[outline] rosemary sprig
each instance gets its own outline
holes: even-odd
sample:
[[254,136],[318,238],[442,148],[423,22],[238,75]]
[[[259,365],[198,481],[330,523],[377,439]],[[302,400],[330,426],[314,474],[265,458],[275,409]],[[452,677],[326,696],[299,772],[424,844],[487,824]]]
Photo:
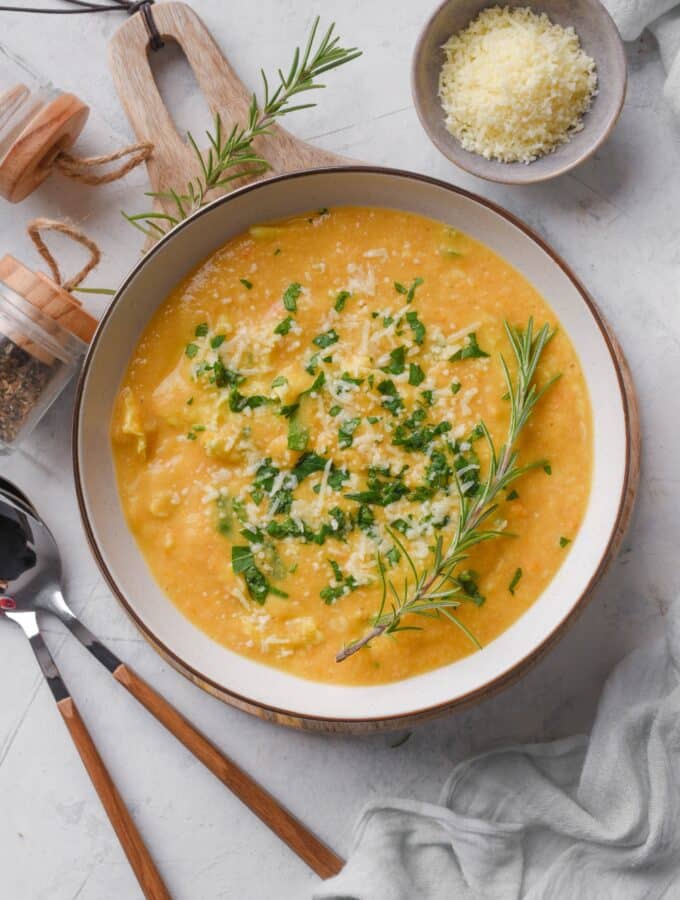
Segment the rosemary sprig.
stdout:
[[453,467],[459,507],[456,528],[445,550],[442,534],[438,536],[433,549],[431,566],[419,572],[403,541],[391,528],[386,529],[406,560],[410,571],[401,587],[387,577],[381,554],[377,553],[377,565],[382,585],[382,597],[379,609],[372,622],[372,626],[362,637],[343,648],[336,656],[337,663],[343,661],[379,637],[407,630],[419,630],[417,626],[403,624],[404,618],[410,615],[429,617],[444,616],[459,628],[478,649],[481,645],[472,633],[453,612],[469,594],[469,587],[456,571],[475,545],[503,536],[504,532],[486,527],[487,522],[497,509],[499,493],[527,471],[546,465],[543,460],[520,466],[516,447],[519,436],[540,398],[560,376],[556,374],[539,389],[534,380],[537,367],[546,345],[554,333],[546,323],[534,337],[534,323],[531,317],[524,331],[505,323],[505,328],[517,366],[517,373],[514,381],[503,355],[501,360],[510,408],[510,418],[505,442],[498,451],[485,424],[479,423],[488,448],[489,458],[487,476],[473,496],[468,493],[472,483],[462,481],[460,472]]
[[265,72],[261,70],[263,85],[263,100],[261,104],[253,92],[246,125],[235,125],[228,134],[224,132],[219,114],[215,117],[214,132],[206,132],[210,146],[204,156],[190,132],[186,137],[197,158],[199,174],[188,181],[184,191],[147,192],[146,196],[171,203],[173,212],[152,211],[129,215],[124,213],[125,218],[149,237],[157,239],[173,227],[205,204],[207,196],[213,189],[225,187],[236,179],[261,173],[271,167],[255,149],[253,143],[256,138],[268,134],[277,119],[290,113],[316,106],[315,102],[297,103],[294,99],[304,93],[326,87],[317,80],[323,74],[355,59],[362,54],[358,49],[339,46],[339,37],[334,35],[333,22],[315,47],[319,21],[316,17],[304,49],[296,48],[287,74],[278,69],[278,84],[272,92]]

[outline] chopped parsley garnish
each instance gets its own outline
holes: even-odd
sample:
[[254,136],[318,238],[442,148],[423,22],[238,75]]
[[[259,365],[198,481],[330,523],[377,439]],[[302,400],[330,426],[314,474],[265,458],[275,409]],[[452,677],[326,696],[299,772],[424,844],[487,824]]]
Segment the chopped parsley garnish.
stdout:
[[424,390],[420,392],[426,405],[429,407],[433,406],[435,401],[435,395],[433,390]]
[[296,451],[305,451],[309,439],[309,429],[303,426],[293,414],[289,421],[287,443],[288,449]]
[[236,387],[233,387],[229,395],[229,407],[232,412],[242,412],[245,408],[255,409],[271,401],[267,397],[260,395],[245,396],[240,393]]
[[273,388],[284,386],[288,383],[286,376],[279,375],[272,381],[271,386]]
[[411,386],[418,386],[425,380],[425,374],[422,368],[418,364],[410,363],[409,366],[409,377],[408,381]]
[[401,282],[394,282],[395,289],[398,293],[406,296],[406,302],[411,303],[414,299],[417,288],[423,284],[424,280],[420,277],[416,277],[409,288],[406,288]]
[[324,349],[336,343],[339,339],[339,337],[334,329],[331,329],[316,336],[312,342],[321,349]]
[[207,323],[202,323],[197,325],[195,329],[195,337],[205,337],[208,333],[209,327]]
[[296,282],[293,282],[287,287],[283,295],[283,304],[286,310],[293,312],[297,311],[297,300],[302,292],[302,288],[300,284]]
[[289,333],[293,324],[293,319],[289,314],[275,327],[274,332],[276,334],[285,335]]
[[330,585],[320,591],[320,595],[326,605],[332,605],[340,598],[353,590],[358,586],[354,577],[350,575],[344,575],[341,570],[337,562],[333,560],[329,560],[334,576],[334,582]]
[[516,588],[522,576],[522,569],[518,567],[515,572],[511,581],[508,587],[509,592],[514,596]]
[[299,458],[292,471],[297,478],[298,483],[302,482],[308,476],[316,472],[323,471],[328,463],[328,459],[314,452],[308,452]]
[[328,484],[333,490],[338,491],[342,489],[342,484],[350,478],[349,473],[347,469],[333,467],[330,472],[328,478]]
[[460,573],[455,580],[461,588],[465,597],[473,601],[477,606],[481,606],[484,602],[485,598],[480,592],[477,579],[479,578],[476,573],[470,570],[467,570]]
[[552,468],[550,463],[546,462],[543,466],[543,468],[544,472],[548,475],[552,475]]
[[358,386],[363,385],[364,379],[352,376],[348,372],[344,372],[339,380]]
[[426,329],[423,323],[418,319],[418,313],[414,310],[407,312],[405,318],[413,332],[414,340],[418,345],[422,345],[424,341],[426,333]]
[[192,405],[194,401],[194,397],[192,395],[191,398],[190,396],[186,402],[186,405]]
[[210,345],[212,349],[218,349],[224,342],[226,336],[223,334],[219,334],[212,337],[210,341]]
[[386,366],[381,367],[381,371],[391,374],[397,375],[403,373],[405,369],[406,348],[403,345],[390,351],[390,361]]
[[390,549],[385,555],[391,567],[397,566],[401,558],[401,554],[398,548],[394,544]]
[[565,548],[567,546],[572,542],[571,539],[561,536],[559,540],[559,544],[561,548]]
[[398,518],[390,523],[390,527],[399,532],[405,535],[410,527],[408,522],[402,518]]
[[190,440],[194,441],[197,439],[197,435],[193,432],[191,431],[189,432],[188,432],[186,436],[188,440]]
[[478,344],[475,331],[467,334],[467,344],[455,353],[449,359],[450,362],[459,361],[468,359],[489,357],[489,354],[480,348]]
[[452,382],[451,384],[451,388],[452,394],[456,395],[460,390],[462,386],[460,382]]
[[393,381],[386,379],[378,383],[378,392],[386,398],[382,401],[382,405],[387,409],[396,417],[399,411],[404,408],[404,404],[399,394]]
[[334,304],[334,308],[336,312],[341,312],[344,308],[348,299],[351,297],[351,292],[344,290],[339,292],[337,296]]
[[519,499],[519,495],[517,491],[514,489],[507,494],[506,499],[508,501],[513,501]]
[[381,469],[374,467],[369,467],[366,490],[355,493],[345,495],[346,498],[362,504],[373,505],[384,507],[399,500],[407,494],[409,489],[400,476],[391,477],[389,468]]
[[305,371],[307,371],[309,375],[314,375],[318,366],[318,361],[320,354],[319,352],[314,353],[305,366]]
[[251,281],[245,278],[240,278],[239,280],[242,285],[248,290],[252,289],[253,285]]
[[193,359],[197,354],[200,348],[194,343],[188,343],[185,348],[185,353],[188,358]]
[[335,417],[341,413],[342,411],[342,406],[338,405],[333,405],[329,410],[329,414],[331,417]]
[[338,430],[338,444],[341,449],[345,449],[351,446],[353,442],[353,436],[361,421],[361,417],[353,417],[342,422]]
[[273,593],[284,598],[288,595],[271,585],[264,574],[256,565],[250,547],[235,545],[232,549],[232,565],[234,573],[242,575],[251,598],[260,605],[264,604],[269,593]]
[[443,421],[435,425],[425,424],[420,424],[424,418],[425,411],[421,409],[414,411],[410,417],[396,427],[393,434],[392,445],[401,446],[408,450],[415,451],[426,451],[435,438],[450,431],[452,427],[449,422]]
[[356,519],[357,524],[360,529],[366,532],[370,532],[373,527],[375,520],[374,514],[368,505],[362,504],[359,508]]

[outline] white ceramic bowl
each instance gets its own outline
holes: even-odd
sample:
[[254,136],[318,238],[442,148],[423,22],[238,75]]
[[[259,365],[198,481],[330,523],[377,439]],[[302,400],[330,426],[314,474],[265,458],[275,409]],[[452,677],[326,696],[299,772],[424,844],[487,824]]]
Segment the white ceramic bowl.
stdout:
[[[130,273],[104,318],[90,348],[79,386],[74,427],[74,465],[81,513],[94,554],[114,593],[149,641],[179,670],[209,691],[240,708],[288,724],[324,730],[360,731],[402,726],[478,698],[516,677],[561,634],[609,562],[628,519],[636,482],[637,440],[634,402],[625,367],[596,307],[564,263],[521,223],[495,205],[441,182],[405,172],[359,167],[301,172],[244,188],[209,205],[161,240]],[[254,223],[285,217],[320,207],[349,204],[397,208],[422,214],[459,228],[484,242],[522,272],[550,303],[580,354],[594,413],[594,469],[592,491],[582,528],[556,577],[534,605],[509,629],[481,651],[451,665],[396,683],[373,687],[344,687],[306,681],[242,657],[218,644],[183,617],[156,584],[124,520],[118,495],[109,441],[109,427],[115,395],[132,351],[151,315],[181,278],[201,260]]]

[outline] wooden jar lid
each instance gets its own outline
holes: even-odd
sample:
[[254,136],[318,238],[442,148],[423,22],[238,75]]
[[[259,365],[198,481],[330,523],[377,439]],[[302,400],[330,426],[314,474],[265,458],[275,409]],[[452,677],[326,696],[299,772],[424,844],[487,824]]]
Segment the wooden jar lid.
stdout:
[[31,193],[49,174],[54,160],[60,151],[71,147],[83,129],[89,114],[89,107],[73,94],[63,92],[39,109],[16,138],[0,163],[0,195],[11,202],[19,202]]
[[[6,255],[0,261],[0,281],[25,300],[35,309],[36,317],[43,326],[45,316],[58,326],[81,340],[85,343],[89,343],[97,327],[97,320],[88,314],[82,307],[79,301],[41,272],[34,272],[10,255]],[[33,355],[46,362],[50,362],[44,349],[39,347],[26,336],[21,336],[14,333],[9,337]],[[7,298],[12,301],[11,294],[6,294]]]

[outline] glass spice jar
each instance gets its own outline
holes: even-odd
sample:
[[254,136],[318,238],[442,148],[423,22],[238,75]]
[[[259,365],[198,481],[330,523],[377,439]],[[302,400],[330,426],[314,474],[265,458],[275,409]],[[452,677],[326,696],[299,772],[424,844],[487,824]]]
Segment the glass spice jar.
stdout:
[[8,453],[18,445],[30,432],[61,392],[78,368],[87,348],[87,344],[0,281],[0,453]]
[[18,202],[30,194],[50,173],[56,156],[75,142],[87,120],[89,108],[73,94],[63,92],[33,72],[27,64],[0,44],[0,195],[11,202]]

